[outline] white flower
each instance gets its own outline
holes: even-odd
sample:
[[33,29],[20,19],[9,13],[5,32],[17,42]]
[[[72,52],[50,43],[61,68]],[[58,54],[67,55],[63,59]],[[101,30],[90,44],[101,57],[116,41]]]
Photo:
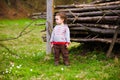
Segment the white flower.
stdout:
[[20,65],[16,67],[19,69],[22,65]]
[[10,67],[10,71],[12,68],[13,67]]
[[6,73],[8,73],[8,70],[6,68]]
[[14,64],[12,64],[12,67],[14,67]]
[[30,71],[33,71],[31,68]]
[[18,65],[21,67],[23,65]]
[[61,68],[62,72],[64,69],[65,68]]

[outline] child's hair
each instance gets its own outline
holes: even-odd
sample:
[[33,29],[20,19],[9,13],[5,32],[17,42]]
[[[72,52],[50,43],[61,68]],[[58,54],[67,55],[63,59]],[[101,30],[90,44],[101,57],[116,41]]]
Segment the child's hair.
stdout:
[[64,24],[68,23],[67,22],[67,17],[65,13],[66,12],[60,12],[56,13],[56,16],[60,16],[61,19],[64,19]]

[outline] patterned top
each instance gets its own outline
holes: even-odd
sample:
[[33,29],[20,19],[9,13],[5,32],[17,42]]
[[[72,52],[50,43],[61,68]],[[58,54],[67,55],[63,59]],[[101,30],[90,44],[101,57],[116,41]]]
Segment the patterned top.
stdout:
[[50,41],[52,45],[53,44],[69,44],[70,42],[70,32],[68,27],[69,26],[65,24],[63,25],[56,25],[53,30]]

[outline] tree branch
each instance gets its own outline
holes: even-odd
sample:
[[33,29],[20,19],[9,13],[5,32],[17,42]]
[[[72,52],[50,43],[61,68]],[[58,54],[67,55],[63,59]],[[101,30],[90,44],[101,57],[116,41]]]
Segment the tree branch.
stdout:
[[26,34],[30,33],[33,29],[26,32],[25,31],[31,24],[35,22],[35,21],[34,19],[31,23],[24,27],[22,31],[18,34],[18,36],[13,38],[1,39],[0,41],[7,41],[17,39],[21,37]]

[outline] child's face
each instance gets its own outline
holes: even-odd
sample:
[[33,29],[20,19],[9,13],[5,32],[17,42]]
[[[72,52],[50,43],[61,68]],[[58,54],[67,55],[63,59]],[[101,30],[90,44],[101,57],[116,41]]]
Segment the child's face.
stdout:
[[55,16],[56,25],[57,23],[59,25],[64,23],[64,19],[60,18],[60,16]]

